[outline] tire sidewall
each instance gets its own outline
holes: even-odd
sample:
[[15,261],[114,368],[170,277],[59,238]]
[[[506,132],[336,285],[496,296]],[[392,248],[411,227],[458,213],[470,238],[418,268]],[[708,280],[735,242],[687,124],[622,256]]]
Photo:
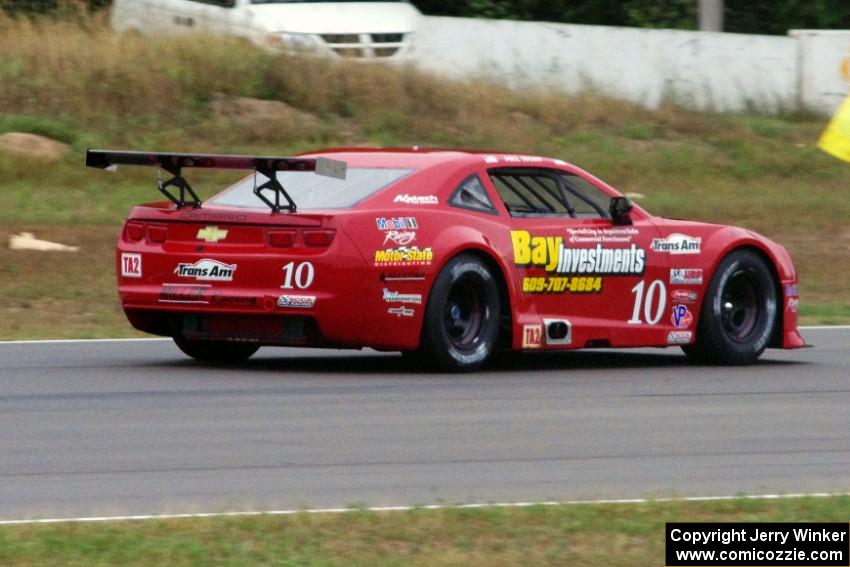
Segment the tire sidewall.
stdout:
[[[450,260],[437,277],[428,298],[422,336],[422,348],[428,356],[432,357],[439,367],[451,371],[469,371],[480,367],[494,350],[498,338],[499,328],[500,301],[497,282],[487,266],[478,258],[468,255],[463,255]],[[484,312],[481,327],[470,348],[462,349],[453,344],[443,323],[443,309],[453,286],[460,280],[467,277],[472,278],[483,295],[485,314]]]
[[[707,291],[705,304],[700,323],[701,334],[697,339],[705,341],[719,362],[729,364],[745,364],[755,361],[765,349],[771,337],[777,318],[777,294],[775,280],[767,264],[761,257],[750,251],[742,250],[732,253],[723,260],[718,267]],[[756,276],[761,296],[756,330],[752,334],[752,338],[744,342],[735,341],[727,335],[722,323],[722,309],[723,291],[733,275],[741,269],[751,270]]]

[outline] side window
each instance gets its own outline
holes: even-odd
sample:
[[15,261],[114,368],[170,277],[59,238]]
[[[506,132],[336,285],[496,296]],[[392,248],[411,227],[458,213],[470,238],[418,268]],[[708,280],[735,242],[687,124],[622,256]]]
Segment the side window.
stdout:
[[574,201],[577,216],[592,218],[609,218],[608,210],[611,198],[608,194],[604,192],[586,180],[576,175],[564,173],[561,176],[568,192],[572,193],[577,197]]
[[575,218],[608,218],[607,208],[610,197],[580,177],[556,170],[537,168],[494,168],[489,171],[490,177],[511,216],[516,217],[534,217],[561,216]]
[[453,192],[448,202],[453,206],[491,214],[498,214],[486,190],[477,175],[473,174],[462,181]]

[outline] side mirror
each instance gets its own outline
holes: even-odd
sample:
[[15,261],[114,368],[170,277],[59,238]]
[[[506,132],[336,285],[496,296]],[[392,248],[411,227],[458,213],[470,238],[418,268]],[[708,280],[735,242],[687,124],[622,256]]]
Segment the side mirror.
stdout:
[[632,221],[630,217],[630,213],[633,209],[633,203],[628,197],[621,196],[611,198],[609,208],[609,212],[611,216],[612,220],[615,225],[631,225]]

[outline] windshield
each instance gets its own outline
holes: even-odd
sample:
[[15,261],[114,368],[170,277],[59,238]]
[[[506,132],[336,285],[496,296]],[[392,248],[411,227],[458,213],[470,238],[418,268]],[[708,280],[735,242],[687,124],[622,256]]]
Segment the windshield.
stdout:
[[[276,173],[278,180],[295,203],[299,210],[338,208],[349,208],[365,198],[414,171],[409,169],[375,168],[348,168],[345,181],[312,173],[285,171]],[[208,200],[207,203],[224,206],[266,209],[267,207],[253,192],[254,187],[264,183],[269,179],[261,174],[249,176],[224,192]]]

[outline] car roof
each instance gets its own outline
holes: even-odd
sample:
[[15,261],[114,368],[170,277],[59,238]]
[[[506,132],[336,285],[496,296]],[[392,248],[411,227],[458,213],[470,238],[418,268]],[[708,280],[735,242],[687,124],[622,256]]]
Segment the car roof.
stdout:
[[475,150],[415,148],[332,148],[304,153],[300,156],[321,156],[344,161],[351,167],[394,167],[420,170],[439,165],[453,164],[457,166],[476,165],[483,162],[493,166],[524,166],[528,167],[539,166],[565,166],[569,169],[575,167],[561,160],[524,154]]

